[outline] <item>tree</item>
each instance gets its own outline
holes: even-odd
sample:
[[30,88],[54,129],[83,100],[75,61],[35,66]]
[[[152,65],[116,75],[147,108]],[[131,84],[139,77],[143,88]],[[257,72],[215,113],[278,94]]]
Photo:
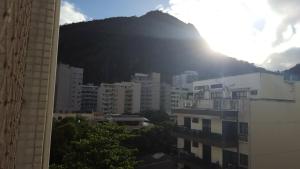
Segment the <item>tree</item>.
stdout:
[[176,140],[174,136],[172,134],[173,124],[171,123],[162,123],[159,125],[151,126],[143,128],[139,130],[132,131],[136,136],[129,140],[127,143],[133,147],[139,150],[139,155],[145,155],[160,152],[168,153],[168,154],[172,152],[175,144],[176,144]]
[[[132,137],[132,136],[125,128],[112,124],[105,123],[93,125],[89,124],[84,120],[72,119],[68,119],[61,122],[55,122],[53,133],[51,157],[52,168],[57,169],[57,168],[68,169],[133,169],[137,163],[134,156],[135,150],[121,145],[121,142]],[[58,155],[60,159],[52,156]]]

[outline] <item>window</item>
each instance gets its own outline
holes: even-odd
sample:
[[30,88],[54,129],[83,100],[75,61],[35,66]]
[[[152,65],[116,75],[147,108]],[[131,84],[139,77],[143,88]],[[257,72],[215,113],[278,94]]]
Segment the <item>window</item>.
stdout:
[[198,147],[199,146],[198,142],[193,141],[192,144],[193,147]]
[[198,123],[199,122],[199,118],[193,118],[192,121],[194,123]]
[[208,86],[207,85],[205,86],[195,86],[194,90],[198,90],[203,91],[208,90]]
[[194,90],[203,90],[204,88],[204,86],[196,86],[195,85]]
[[222,98],[223,97],[223,93],[221,92],[213,92],[212,91],[211,96],[212,99],[217,98]]
[[210,86],[212,88],[210,89],[223,88],[223,84],[214,84]]
[[239,129],[240,127],[239,132],[239,140],[247,142],[248,140],[248,124],[246,123],[240,123]]
[[248,166],[248,155],[242,154],[240,154],[240,165],[243,166]]
[[258,93],[258,91],[256,90],[251,90],[250,93],[252,95],[257,95]]
[[247,91],[236,91],[232,92],[232,98],[234,99],[247,98]]

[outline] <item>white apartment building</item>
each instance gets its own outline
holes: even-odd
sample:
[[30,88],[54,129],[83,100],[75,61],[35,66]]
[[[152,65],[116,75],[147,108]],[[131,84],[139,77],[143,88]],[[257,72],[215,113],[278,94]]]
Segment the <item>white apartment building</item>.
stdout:
[[190,98],[190,101],[193,97],[193,93],[191,90],[184,88],[176,88],[171,86],[171,85],[164,83],[162,83],[161,86],[161,107],[161,111],[163,111],[169,114],[170,115],[172,111],[173,110],[179,108],[185,104]]
[[139,83],[127,82],[120,82],[122,83],[117,83],[109,84],[105,83],[101,84],[98,90],[97,109],[98,112],[101,112],[105,114],[121,114],[125,113],[129,114],[138,113],[140,112],[140,104],[141,90],[141,86]]
[[194,90],[193,89],[194,98],[192,104],[176,109],[174,113],[177,118],[177,128],[175,132],[177,139],[177,147],[182,155],[195,157],[205,162],[211,163],[226,168],[234,167],[245,169],[294,169],[299,168],[300,152],[300,82],[290,81],[285,81],[282,76],[265,73],[254,73],[193,82]]
[[85,85],[81,85],[81,112],[95,112],[97,108],[97,102],[98,90],[99,86],[96,86],[92,84],[89,84]]
[[160,110],[160,75],[159,73],[143,74],[139,73],[135,73],[132,77],[132,82],[139,83],[141,84],[141,105],[140,107],[141,111],[154,110]]
[[193,92],[186,88],[175,88],[173,87],[171,91],[170,99],[171,101],[170,100],[171,106],[171,110],[177,109],[181,107],[185,104],[187,104],[185,103],[193,98]]
[[171,90],[172,88],[170,84],[165,83],[161,83],[160,96],[160,110],[167,113],[167,114],[171,114]]
[[59,64],[57,70],[56,90],[55,99],[55,112],[73,112],[80,111],[81,109],[81,86],[83,82],[83,69],[63,64]]
[[179,74],[172,77],[172,86],[176,88],[186,88],[191,90],[193,86],[193,82],[198,80],[198,73],[195,71],[185,71],[181,74]]

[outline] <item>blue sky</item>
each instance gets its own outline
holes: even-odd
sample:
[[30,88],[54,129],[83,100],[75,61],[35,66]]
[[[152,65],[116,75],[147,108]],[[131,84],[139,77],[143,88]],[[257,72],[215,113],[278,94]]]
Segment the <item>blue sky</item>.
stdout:
[[110,17],[115,16],[134,16],[134,15],[138,16],[142,15],[151,10],[153,10],[159,5],[168,6],[168,1],[170,0],[66,0],[69,2],[74,4],[75,6],[79,8],[79,10],[90,18],[97,19],[101,19]]

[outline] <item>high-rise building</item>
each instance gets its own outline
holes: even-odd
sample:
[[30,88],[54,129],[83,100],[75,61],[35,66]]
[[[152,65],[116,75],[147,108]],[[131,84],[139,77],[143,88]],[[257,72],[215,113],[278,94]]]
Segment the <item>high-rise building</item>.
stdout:
[[99,86],[96,86],[92,84],[89,84],[85,85],[81,85],[81,112],[95,112],[97,109],[97,102],[98,90]]
[[193,92],[194,98],[191,104],[183,106],[175,110],[174,114],[177,116],[177,147],[181,155],[186,156],[196,157],[206,162],[215,164],[225,168],[260,169],[267,169],[298,168],[300,157],[300,112],[300,82],[292,81],[285,81],[282,76],[265,73],[254,73],[199,81],[193,83],[194,88]]
[[0,20],[0,169],[47,169],[49,165],[50,143],[51,129],[54,100],[55,76],[57,59],[59,16],[60,0],[0,0],[0,11],[1,15]]
[[139,83],[141,84],[141,111],[154,110],[160,110],[160,75],[159,73],[143,74],[139,73],[135,73],[132,77],[132,82]]
[[193,93],[191,90],[184,88],[176,88],[171,86],[171,85],[164,83],[162,83],[161,86],[161,99],[160,101],[161,111],[163,111],[170,115],[172,111],[173,110],[178,108],[189,103],[188,102],[189,100],[190,102],[193,97]]
[[176,88],[183,88],[192,89],[192,84],[193,82],[198,80],[198,73],[195,71],[185,71],[181,74],[173,76],[172,81],[172,86]]
[[161,83],[160,96],[160,110],[168,114],[171,114],[171,92],[172,88],[170,84],[165,83]]
[[121,114],[125,113],[129,114],[138,113],[140,112],[140,104],[141,90],[141,86],[139,83],[127,82],[123,82],[119,83],[115,83],[111,84],[102,83],[99,88],[98,91],[97,111],[106,114]]
[[83,70],[82,68],[72,67],[68,65],[63,64],[59,64],[57,70],[55,102],[55,112],[73,112],[80,111],[81,109],[81,92],[82,88],[81,86],[83,82]]
[[193,97],[193,92],[185,88],[172,88],[170,96],[170,104],[171,110],[172,110],[182,107],[182,106],[187,104]]

